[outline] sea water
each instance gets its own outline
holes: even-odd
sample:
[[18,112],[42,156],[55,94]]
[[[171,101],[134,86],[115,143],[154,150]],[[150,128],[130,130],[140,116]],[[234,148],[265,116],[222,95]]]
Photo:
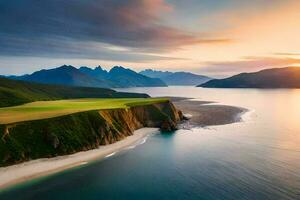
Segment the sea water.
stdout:
[[243,107],[250,111],[243,116],[242,122],[227,125],[194,128],[190,130],[179,130],[171,134],[156,134],[148,138],[143,144],[133,146],[101,160],[94,162],[44,178],[27,182],[0,193],[0,200],[9,199],[13,200],[22,199],[106,199],[173,199],[234,200],[238,199],[255,200],[300,199],[300,90],[294,89],[276,89],[272,90],[256,89],[208,89],[192,87],[169,87],[165,88],[126,88],[119,91],[144,92],[154,96],[171,96],[192,97],[200,100],[218,102],[222,104]]

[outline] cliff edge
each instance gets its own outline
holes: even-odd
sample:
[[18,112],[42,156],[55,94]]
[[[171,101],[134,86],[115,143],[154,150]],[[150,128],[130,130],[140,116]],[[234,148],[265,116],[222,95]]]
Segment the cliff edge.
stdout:
[[166,132],[175,130],[178,122],[183,118],[181,111],[177,110],[171,102],[167,101],[148,105],[134,106],[127,109],[119,109],[90,111],[82,112],[53,118],[0,125],[0,166],[5,166],[15,164],[34,159],[42,158],[46,158],[75,153],[80,151],[84,151],[96,148],[100,146],[113,143],[133,134],[134,130],[144,127],[157,127]]

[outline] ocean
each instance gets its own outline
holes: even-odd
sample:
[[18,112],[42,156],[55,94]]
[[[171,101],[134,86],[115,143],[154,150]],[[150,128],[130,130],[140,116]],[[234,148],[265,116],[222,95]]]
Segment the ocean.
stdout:
[[113,154],[103,159],[49,176],[29,181],[11,188],[0,193],[0,200],[43,199],[96,199],[152,199],[164,199],[237,200],[271,200],[300,199],[300,89],[212,89],[183,86],[173,86],[174,87],[138,88],[131,88],[117,89],[121,91],[140,92],[147,93],[153,96],[169,96],[190,97],[200,100],[217,102],[223,105],[231,105],[246,108],[250,111],[243,115],[241,122],[226,125],[202,127],[195,127],[189,130],[178,130],[171,134],[165,134],[157,133],[141,141],[136,145]]

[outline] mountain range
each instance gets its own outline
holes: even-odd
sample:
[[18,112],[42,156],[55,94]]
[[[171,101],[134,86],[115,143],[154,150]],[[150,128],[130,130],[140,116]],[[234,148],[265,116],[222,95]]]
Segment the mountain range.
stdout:
[[228,78],[220,79],[213,79],[209,77],[188,72],[178,72],[160,71],[149,69],[144,70],[138,73],[130,69],[119,66],[114,67],[108,71],[99,66],[93,69],[88,67],[82,67],[78,68],[68,65],[63,65],[63,66],[51,69],[44,69],[33,73],[20,76],[12,76],[6,77],[12,79],[39,83],[60,85],[105,88],[138,87],[163,87],[169,85],[196,85],[199,87],[224,88],[300,88],[300,67],[295,67],[275,68],[262,70],[257,72],[237,74]]
[[11,76],[8,78],[19,80],[41,83],[48,84],[52,84],[72,86],[96,87],[105,88],[130,87],[146,87],[167,86],[163,81],[157,78],[151,78],[135,72],[135,71],[118,66],[113,67],[110,71],[106,71],[99,66],[93,69],[86,67],[82,67],[78,69],[72,66],[68,65],[63,65],[63,66],[51,69],[44,69],[30,74],[19,76]]
[[211,77],[200,75],[195,74],[188,72],[178,72],[160,71],[149,69],[147,69],[142,71],[141,70],[140,74],[153,78],[159,78],[164,81],[167,85],[198,85],[206,82],[212,79]]
[[249,73],[242,73],[228,78],[222,79],[217,79],[211,80],[203,84],[198,85],[198,87],[215,88],[300,88],[300,67],[287,67],[283,68],[275,68],[262,70],[257,72]]

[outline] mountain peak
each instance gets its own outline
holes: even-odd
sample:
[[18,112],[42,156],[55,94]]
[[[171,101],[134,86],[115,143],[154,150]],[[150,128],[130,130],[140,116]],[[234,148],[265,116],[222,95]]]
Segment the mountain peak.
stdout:
[[83,69],[85,70],[92,69],[86,66],[82,66],[78,69]]
[[96,67],[95,66],[94,71],[98,71],[99,73],[99,71],[103,72],[103,71],[107,72],[108,71],[104,70],[100,65]]
[[115,66],[113,67],[112,67],[110,71],[117,70],[126,70],[124,67],[120,66]]
[[61,66],[53,69],[57,69],[70,70],[75,70],[73,69],[77,70],[78,69],[71,65],[63,65]]
[[123,66],[114,66],[109,72],[109,73],[114,74],[122,73],[131,74],[136,74],[138,73],[130,69],[122,67]]
[[206,76],[190,73],[192,72],[185,72],[181,71],[179,72],[161,71],[150,69],[146,69],[142,71],[139,73],[152,78],[159,78],[169,85],[197,85],[205,82],[212,79],[211,78]]

